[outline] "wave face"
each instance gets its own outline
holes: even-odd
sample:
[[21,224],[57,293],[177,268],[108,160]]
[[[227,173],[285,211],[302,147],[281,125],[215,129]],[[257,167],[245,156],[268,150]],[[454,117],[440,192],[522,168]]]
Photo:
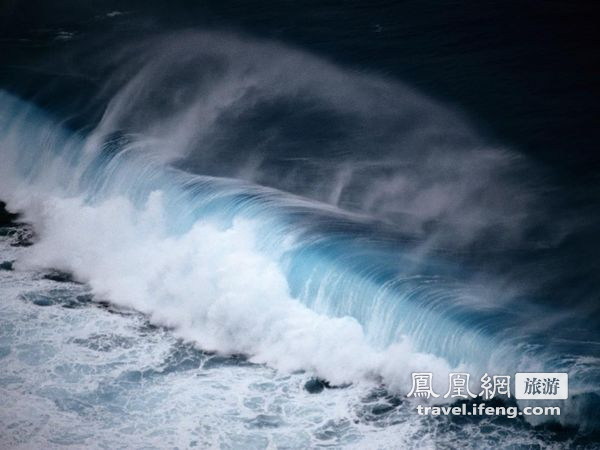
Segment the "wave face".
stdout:
[[[220,34],[187,32],[134,44],[93,68],[107,80],[94,107],[103,109],[101,119],[79,131],[7,92],[0,93],[0,192],[12,211],[21,211],[37,232],[36,242],[18,262],[18,267],[50,267],[70,272],[90,286],[96,296],[137,310],[205,350],[244,355],[283,371],[306,370],[335,384],[376,382],[405,395],[411,388],[411,371],[434,371],[434,390],[445,393],[449,371],[468,371],[476,381],[485,373],[568,371],[572,400],[564,404],[562,422],[582,424],[598,388],[598,339],[584,312],[538,298],[543,289],[532,290],[533,264],[506,271],[506,263],[516,253],[531,258],[561,236],[545,224],[547,216],[529,185],[536,171],[522,156],[487,146],[456,114],[390,80],[346,71],[298,51],[267,42],[247,42]],[[523,249],[536,231],[537,241]]]

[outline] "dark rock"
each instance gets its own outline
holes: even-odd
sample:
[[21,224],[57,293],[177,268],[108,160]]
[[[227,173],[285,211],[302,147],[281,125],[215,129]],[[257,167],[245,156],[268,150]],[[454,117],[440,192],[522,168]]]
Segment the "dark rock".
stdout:
[[317,394],[322,392],[326,388],[331,388],[330,384],[325,380],[317,378],[312,378],[306,382],[304,386],[305,390],[312,394]]
[[57,270],[52,270],[52,271],[44,275],[43,278],[49,280],[57,282],[68,282],[75,283],[75,282],[71,274]]
[[14,214],[7,211],[6,209],[6,205],[4,202],[0,201],[0,226],[10,226],[16,224],[18,220],[19,216],[18,214]]
[[319,393],[326,389],[341,389],[346,388],[350,386],[350,384],[332,385],[329,381],[319,378],[312,378],[305,383],[304,388],[310,393]]
[[15,261],[5,261],[1,263],[0,264],[0,270],[11,271],[13,270],[13,262]]

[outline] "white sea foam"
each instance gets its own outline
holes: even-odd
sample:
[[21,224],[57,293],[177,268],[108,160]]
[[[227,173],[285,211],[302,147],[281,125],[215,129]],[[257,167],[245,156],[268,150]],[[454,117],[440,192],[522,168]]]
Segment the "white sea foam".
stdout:
[[407,393],[410,389],[410,373],[427,368],[443,374],[452,369],[443,359],[413,351],[407,340],[382,351],[370,346],[359,323],[353,317],[328,317],[310,310],[291,296],[286,279],[276,262],[256,250],[252,221],[237,220],[230,229],[220,229],[211,223],[198,222],[184,235],[170,236],[163,217],[161,194],[155,191],[142,210],[135,209],[125,198],[114,198],[95,206],[84,205],[77,199],[48,198],[39,213],[29,216],[38,232],[39,241],[25,253],[18,266],[56,268],[74,273],[78,279],[89,284],[97,297],[147,313],[153,322],[172,328],[175,334],[198,344],[201,348],[226,353],[242,353],[250,356],[252,361],[266,364],[287,372],[307,370],[336,384],[350,383],[362,380],[382,380],[389,386]]
[[[125,447],[164,448],[168,447],[241,449],[338,447],[383,449],[412,447],[429,448],[464,446],[468,448],[489,448],[499,445],[545,446],[546,441],[524,429],[504,424],[488,424],[483,434],[478,423],[466,423],[459,429],[448,427],[443,419],[436,421],[417,415],[413,404],[406,402],[384,414],[374,412],[379,407],[389,407],[385,398],[374,396],[370,383],[355,383],[346,389],[329,389],[316,396],[302,388],[310,374],[290,374],[261,365],[214,363],[217,357],[194,351],[167,329],[147,330],[146,318],[137,313],[111,314],[104,309],[87,306],[71,309],[60,305],[39,306],[27,300],[42,296],[56,300],[58,288],[64,298],[74,297],[86,291],[87,287],[41,279],[39,272],[22,269],[15,271],[0,271],[0,437],[1,448],[108,448]],[[8,246],[9,239],[0,237],[0,260],[22,258],[28,249]]]

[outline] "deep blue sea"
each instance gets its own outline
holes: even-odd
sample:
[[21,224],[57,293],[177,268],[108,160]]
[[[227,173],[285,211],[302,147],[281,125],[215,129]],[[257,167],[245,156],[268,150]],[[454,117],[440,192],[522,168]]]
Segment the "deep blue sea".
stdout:
[[[600,354],[600,125],[599,5],[592,1],[323,1],[31,1],[9,0],[0,4],[0,448],[212,448],[235,449],[314,448],[599,448]],[[434,391],[445,394],[450,373],[470,373],[469,387],[479,393],[481,377],[522,372],[569,373],[569,398],[561,401],[496,398],[489,404],[524,411],[529,405],[560,406],[561,416],[421,416],[416,406],[462,406],[457,398],[409,398],[413,373],[432,373]]]

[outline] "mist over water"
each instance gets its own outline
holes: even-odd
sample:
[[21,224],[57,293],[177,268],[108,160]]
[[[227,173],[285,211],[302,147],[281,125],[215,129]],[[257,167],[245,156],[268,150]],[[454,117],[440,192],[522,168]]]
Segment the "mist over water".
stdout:
[[434,235],[444,244],[466,245],[480,239],[513,243],[537,225],[529,221],[544,208],[536,200],[536,178],[541,177],[540,171],[515,152],[491,146],[475,133],[458,114],[396,81],[339,67],[301,51],[271,42],[216,32],[187,31],[120,45],[118,51],[107,52],[88,64],[93,73],[102,73],[103,95],[109,100],[93,136],[100,140],[124,132],[156,157],[197,173],[237,178],[273,187],[389,221],[401,231],[414,236]]
[[[88,287],[94,298],[143,313],[149,321],[202,350],[223,355],[242,355],[283,375],[305,373],[351,389],[384,388],[401,397],[410,390],[411,372],[426,371],[436,373],[435,390],[444,393],[449,371],[469,371],[475,384],[484,373],[512,374],[518,371],[568,371],[572,399],[563,403],[562,424],[588,430],[598,426],[591,414],[599,383],[598,291],[594,289],[595,256],[581,270],[581,243],[597,222],[587,207],[562,209],[572,194],[560,189],[556,172],[512,146],[503,146],[485,136],[455,106],[441,103],[397,79],[337,63],[289,44],[239,33],[196,28],[124,37],[115,31],[95,32],[83,39],[61,32],[54,37],[63,43],[34,63],[41,73],[57,70],[47,85],[18,87],[0,92],[0,198],[34,227],[34,243],[16,257],[14,268],[23,274],[50,269],[66,271]],[[129,18],[111,12],[96,21]]]

